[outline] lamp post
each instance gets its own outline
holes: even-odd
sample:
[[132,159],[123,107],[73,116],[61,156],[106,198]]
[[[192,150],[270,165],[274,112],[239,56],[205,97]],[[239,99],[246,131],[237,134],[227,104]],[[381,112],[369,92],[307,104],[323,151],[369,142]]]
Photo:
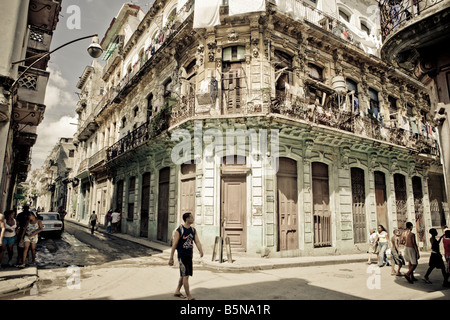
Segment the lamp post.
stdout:
[[76,42],[90,38],[92,38],[92,44],[88,47],[87,51],[91,57],[96,58],[100,57],[103,52],[102,48],[99,44],[98,34],[94,34],[92,35],[83,37],[73,40],[62,45],[51,51],[47,52],[43,54],[36,55],[25,59],[13,62],[12,65],[16,64],[30,60],[37,59],[27,67],[18,77],[11,86],[12,91],[13,90],[21,77],[34,65],[41,60],[58,50],[66,46]]

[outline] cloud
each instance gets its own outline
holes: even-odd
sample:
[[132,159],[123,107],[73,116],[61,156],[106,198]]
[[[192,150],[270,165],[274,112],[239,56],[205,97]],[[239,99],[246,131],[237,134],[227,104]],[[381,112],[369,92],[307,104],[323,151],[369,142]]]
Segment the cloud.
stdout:
[[49,67],[48,70],[50,73],[49,83],[48,84],[44,103],[46,106],[45,118],[55,122],[63,116],[73,116],[75,108],[77,102],[76,97],[72,90],[70,90],[69,85],[69,81],[64,78],[60,70],[53,67]]
[[77,123],[77,117],[64,116],[57,121],[46,124],[42,124],[38,126],[37,132],[38,136],[37,141],[35,145],[32,150],[32,170],[39,168],[42,166],[45,160],[49,155],[53,148],[60,138],[72,138],[77,129],[77,125],[73,125],[70,123]]

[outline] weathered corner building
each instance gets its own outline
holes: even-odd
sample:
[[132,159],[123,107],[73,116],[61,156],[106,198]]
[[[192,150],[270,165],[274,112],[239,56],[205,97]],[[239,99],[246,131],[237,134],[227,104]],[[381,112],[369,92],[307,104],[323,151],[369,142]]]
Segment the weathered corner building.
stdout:
[[124,5],[103,39],[106,64],[103,69],[88,69],[82,74],[83,85],[96,87],[88,94],[100,94],[94,99],[81,100],[77,110],[82,121],[77,133],[79,162],[78,219],[86,220],[90,211],[107,199],[106,205],[100,210],[119,209],[122,213],[122,232],[167,243],[185,211],[193,212],[204,246],[211,251],[216,236],[229,237],[234,251],[273,256],[315,255],[353,252],[366,249],[368,230],[382,223],[390,233],[410,220],[414,223],[421,245],[426,248],[426,230],[432,226],[440,228],[445,221],[444,210],[432,204],[446,202],[443,192],[442,172],[437,134],[429,117],[430,104],[426,88],[413,78],[389,66],[379,58],[380,41],[377,37],[379,27],[367,15],[368,7],[377,5],[377,1],[315,1],[281,0],[259,2],[259,9],[246,10],[227,3],[216,7],[220,20],[216,25],[197,28],[196,16],[201,8],[193,8],[191,2],[157,1],[147,13],[132,5]]

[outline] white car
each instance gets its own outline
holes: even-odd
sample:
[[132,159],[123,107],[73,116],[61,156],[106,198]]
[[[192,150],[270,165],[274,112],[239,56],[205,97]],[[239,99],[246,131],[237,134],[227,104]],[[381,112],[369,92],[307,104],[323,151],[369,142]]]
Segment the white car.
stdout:
[[60,218],[59,214],[56,212],[41,212],[38,214],[38,218],[42,221],[43,229],[43,230],[40,234],[41,236],[46,237],[51,236],[55,236],[60,239],[62,233],[63,227],[63,223]]

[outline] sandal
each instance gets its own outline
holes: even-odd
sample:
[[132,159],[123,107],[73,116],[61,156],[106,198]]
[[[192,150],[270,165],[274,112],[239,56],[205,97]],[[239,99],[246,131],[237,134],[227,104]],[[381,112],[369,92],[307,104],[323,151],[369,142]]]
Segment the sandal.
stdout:
[[174,294],[174,296],[179,298],[184,299],[187,297],[180,293],[178,294]]

